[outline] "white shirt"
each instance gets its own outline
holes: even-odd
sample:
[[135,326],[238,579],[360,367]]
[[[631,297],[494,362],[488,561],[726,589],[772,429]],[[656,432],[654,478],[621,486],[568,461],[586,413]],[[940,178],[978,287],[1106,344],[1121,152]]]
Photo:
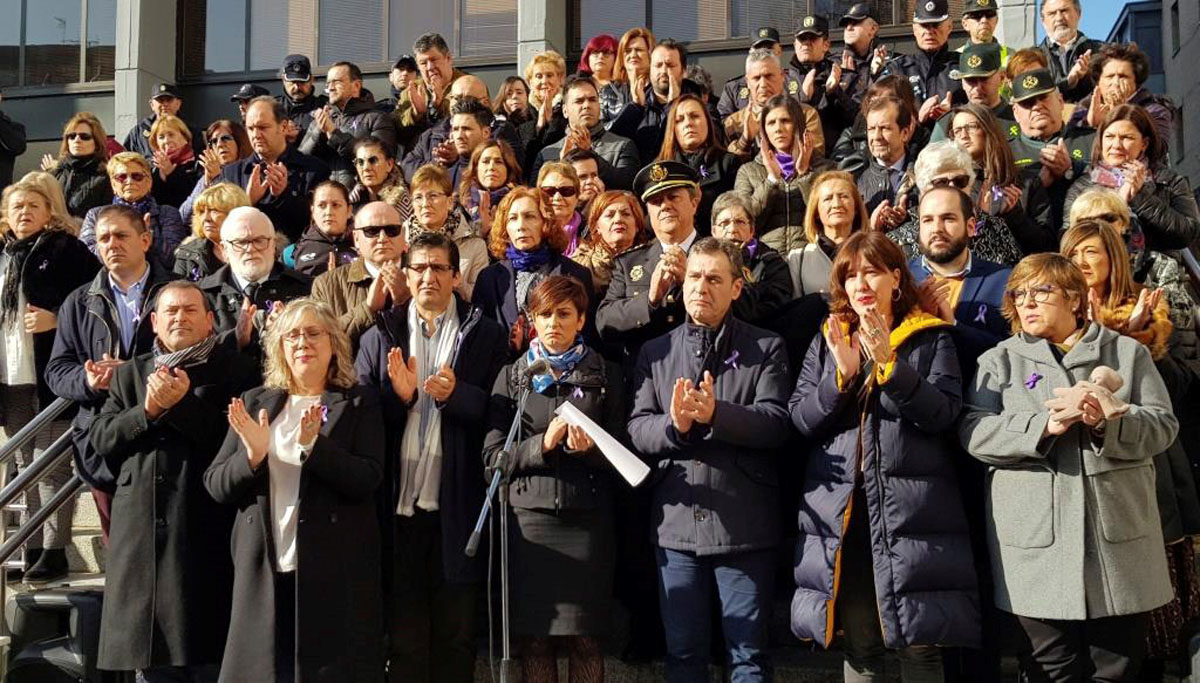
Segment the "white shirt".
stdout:
[[271,438],[267,456],[273,531],[278,569],[282,572],[291,572],[296,570],[296,538],[298,515],[298,496],[303,462],[308,453],[297,441],[299,436],[301,419],[305,410],[321,401],[321,396],[289,396],[284,408],[271,424]]
[[[682,241],[676,244],[686,253],[690,252],[690,248],[698,238],[698,233],[693,229],[690,235]],[[660,243],[664,252],[668,250],[672,245],[665,243],[660,240]]]
[[[25,330],[23,319],[28,302],[18,282],[18,291],[17,312],[7,329],[0,330],[4,337],[3,344],[0,344],[0,383],[10,386],[36,385],[36,374],[33,349],[33,335]],[[4,268],[0,267],[0,290],[3,290]],[[5,256],[3,262],[12,263]]]

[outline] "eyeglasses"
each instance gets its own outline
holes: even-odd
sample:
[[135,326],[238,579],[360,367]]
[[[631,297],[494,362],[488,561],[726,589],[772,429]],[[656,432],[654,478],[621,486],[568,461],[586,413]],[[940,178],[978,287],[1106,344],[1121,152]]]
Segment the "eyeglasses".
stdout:
[[354,162],[355,166],[361,168],[369,165],[373,166],[381,162],[383,160],[378,156],[372,156],[365,158],[355,158]]
[[972,122],[951,129],[951,136],[956,139],[968,136],[974,136],[982,131],[982,127],[979,123]]
[[420,263],[416,264],[411,264],[405,267],[420,277],[427,271],[432,271],[434,275],[439,276],[451,272],[452,266],[448,264],[430,263]]
[[1054,285],[1044,284],[1031,287],[1030,289],[1016,288],[1008,290],[1007,295],[1015,306],[1021,306],[1025,304],[1027,295],[1032,297],[1033,302],[1038,303],[1045,303],[1049,301],[1053,293],[1061,288]]
[[539,188],[542,193],[548,197],[552,197],[556,194],[564,198],[574,197],[577,193],[577,189],[572,186],[563,186],[559,187],[548,186]]
[[221,134],[210,138],[209,143],[213,145],[229,142],[234,142],[235,140],[234,136],[227,134]]
[[444,193],[438,192],[431,192],[429,193],[415,193],[411,195],[411,200],[413,204],[424,204],[430,202],[440,201],[448,196]]
[[317,328],[307,328],[305,329],[295,329],[290,331],[283,336],[284,342],[290,346],[295,347],[300,345],[302,340],[305,342],[312,343],[319,339],[328,335],[328,331]]
[[931,182],[932,187],[939,188],[954,187],[960,190],[964,190],[970,185],[970,178],[965,175],[958,175],[958,176],[934,178]]
[[366,226],[359,228],[354,228],[354,230],[360,232],[366,237],[370,239],[374,239],[378,237],[382,231],[390,238],[394,238],[400,235],[404,227],[399,224],[386,224],[388,225]]
[[93,140],[93,134],[86,132],[71,132],[65,136],[68,141],[73,141],[77,140],[84,141],[89,141]]
[[122,172],[114,175],[113,177],[116,182],[120,184],[124,184],[130,181],[137,183],[143,182],[149,177],[148,174],[141,172]]
[[270,237],[257,237],[248,239],[223,240],[222,243],[240,253],[248,253],[252,251],[259,251],[265,249],[274,239]]
[[732,227],[744,228],[752,225],[748,219],[740,218],[735,219],[729,219],[720,221],[715,224],[718,227],[725,229]]

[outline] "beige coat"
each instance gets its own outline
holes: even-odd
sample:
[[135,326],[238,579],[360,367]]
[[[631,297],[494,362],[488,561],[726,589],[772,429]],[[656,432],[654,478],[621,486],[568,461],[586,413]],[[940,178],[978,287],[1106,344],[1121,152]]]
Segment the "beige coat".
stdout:
[[[449,215],[445,229],[449,229],[449,236],[457,245],[459,252],[459,269],[460,281],[456,291],[464,301],[470,302],[478,276],[490,262],[487,242],[476,234],[469,221],[457,210],[452,210]],[[424,230],[414,217],[405,222],[406,243],[410,243],[415,236]]]
[[[1059,362],[1047,341],[1017,334],[980,356],[977,375],[968,389],[965,412],[960,424],[960,439],[971,455],[991,466],[987,476],[987,531],[995,583],[996,606],[1013,614],[1044,619],[1079,620],[1148,612],[1173,598],[1156,500],[1153,458],[1171,445],[1179,428],[1164,384],[1147,349],[1137,341],[1092,323],[1079,341]],[[1101,364],[1117,370],[1125,383],[1116,396],[1132,406],[1126,415],[1108,424],[1100,437],[1078,423],[1060,437],[1041,437],[1049,416],[1042,402],[1053,397],[1053,388],[1072,386]]]

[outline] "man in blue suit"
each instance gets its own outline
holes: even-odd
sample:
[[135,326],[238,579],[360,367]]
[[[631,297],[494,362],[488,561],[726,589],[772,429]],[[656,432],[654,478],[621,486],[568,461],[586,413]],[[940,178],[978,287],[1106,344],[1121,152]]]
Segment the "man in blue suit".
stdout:
[[910,269],[925,299],[944,320],[955,324],[953,331],[964,378],[969,379],[973,375],[978,356],[1010,335],[1010,326],[1000,312],[1011,268],[974,258],[968,246],[975,233],[974,206],[969,196],[952,186],[932,188],[922,196],[919,209],[919,249],[922,256],[910,262]]

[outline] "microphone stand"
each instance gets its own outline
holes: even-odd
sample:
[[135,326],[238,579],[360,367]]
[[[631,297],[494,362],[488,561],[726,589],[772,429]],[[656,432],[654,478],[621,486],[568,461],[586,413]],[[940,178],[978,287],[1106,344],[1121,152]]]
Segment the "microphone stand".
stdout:
[[523,375],[517,408],[503,447],[498,455],[487,492],[474,529],[465,548],[465,553],[469,558],[476,555],[483,528],[491,513],[493,497],[498,497],[499,503],[501,551],[501,605],[502,657],[500,667],[500,682],[506,683],[510,681],[513,668],[510,645],[509,574],[508,512],[509,498],[509,487],[500,485],[507,471],[513,447],[518,436],[525,406],[531,390],[529,375]]

